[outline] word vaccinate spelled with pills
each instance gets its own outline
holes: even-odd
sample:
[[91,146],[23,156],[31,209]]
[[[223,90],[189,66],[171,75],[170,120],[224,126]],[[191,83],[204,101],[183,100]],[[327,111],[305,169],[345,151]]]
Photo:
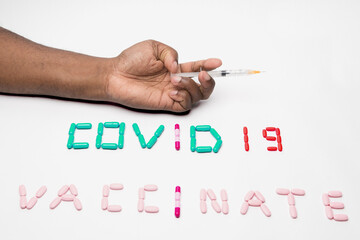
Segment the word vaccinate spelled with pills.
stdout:
[[[209,125],[190,126],[190,151],[200,153],[209,153],[211,152],[218,153],[223,143],[223,141],[219,133]],[[98,125],[96,140],[96,144],[95,145],[97,149],[113,150],[122,149],[124,148],[125,124],[124,122],[107,122],[101,123],[101,121]],[[88,130],[92,128],[92,123],[71,123],[68,134],[67,149],[85,149],[89,148],[89,142],[75,142],[75,130]],[[138,139],[141,149],[151,149],[155,144],[165,129],[164,125],[160,125],[147,143],[145,137],[141,132],[138,124],[133,122],[132,127],[134,132]],[[266,127],[262,132],[265,139],[271,142],[277,141],[277,146],[271,146],[267,147],[267,151],[283,151],[282,143],[282,139],[280,135],[280,129],[273,127]],[[215,138],[216,142],[214,146],[197,146],[196,132],[208,132]],[[102,140],[104,132],[106,128],[119,128],[119,137],[117,143],[103,143]],[[180,125],[175,123],[175,150],[180,151]],[[245,147],[245,151],[249,151],[250,147],[249,142],[248,127],[243,128]],[[267,132],[275,132],[277,136],[269,136]]]
[[[213,189],[200,189],[200,211],[203,215],[207,213],[207,198],[210,199],[212,209],[217,213],[229,214],[228,194],[225,189],[220,190],[221,202],[221,206]],[[337,201],[331,201],[330,198],[339,198],[343,196],[341,191],[334,190],[322,195],[322,201],[325,207],[325,214],[328,219],[343,222],[349,220],[348,215],[341,213],[334,214],[333,210],[340,211],[345,208],[344,203]],[[245,194],[244,201],[240,208],[240,213],[245,216],[251,206],[255,209],[259,209],[266,217],[270,217],[272,213],[269,208],[265,203],[265,196],[259,191],[250,190]],[[62,202],[72,202],[76,210],[82,210],[82,205],[78,197],[78,191],[75,184],[65,185],[58,190],[58,195],[50,204],[50,209],[54,209]],[[110,191],[119,191],[124,189],[124,185],[120,183],[113,183],[108,185],[104,185],[102,191],[101,209],[114,213],[123,211],[121,204],[109,204],[109,199]],[[145,205],[145,196],[146,192],[151,193],[158,191],[158,186],[154,184],[148,184],[139,188],[138,193],[138,200],[137,209],[139,213],[145,212],[153,214],[159,212],[159,207],[152,205]],[[287,200],[289,207],[289,211],[291,218],[295,219],[298,217],[297,210],[295,206],[295,196],[305,196],[305,190],[297,188],[290,189],[284,188],[276,188],[276,194],[287,196]],[[24,185],[19,185],[20,204],[20,208],[29,210],[33,208],[39,199],[45,194],[47,190],[46,186],[40,187],[34,196],[27,202],[27,192]],[[180,186],[175,186],[175,217],[180,218],[180,202],[181,190]]]

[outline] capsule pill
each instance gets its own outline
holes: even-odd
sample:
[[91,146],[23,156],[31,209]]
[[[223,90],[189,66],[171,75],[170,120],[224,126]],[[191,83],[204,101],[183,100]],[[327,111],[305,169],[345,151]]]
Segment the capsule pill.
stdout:
[[214,154],[215,153],[219,153],[218,152],[220,149],[222,145],[223,141],[221,139],[217,140],[217,141],[213,149]]
[[245,150],[248,151],[249,151],[249,143],[247,141],[245,144]]
[[125,123],[123,122],[121,122],[119,128],[119,133],[120,135],[124,135],[125,131]]
[[211,127],[210,125],[197,125],[196,127],[196,131],[210,131]]
[[74,135],[76,127],[76,124],[74,123],[73,122],[70,126],[69,133],[67,134],[71,135]]
[[191,126],[190,129],[190,136],[191,138],[195,138],[196,136],[196,130],[195,126]]
[[281,152],[283,150],[282,143],[278,143],[278,150]]
[[158,129],[156,131],[154,135],[158,138],[159,137],[160,137],[164,130],[164,125],[160,125]]
[[119,149],[123,149],[124,145],[124,135],[119,135],[118,144]]
[[210,146],[198,146],[200,147],[196,147],[196,152],[201,153],[207,153],[212,152],[212,147]]
[[138,137],[139,142],[142,148],[145,148],[146,147],[146,143],[143,135],[141,134],[139,134]]
[[221,138],[221,137],[218,133],[213,127],[212,129],[211,127],[210,132],[212,135],[216,140],[220,140]]
[[73,143],[73,148],[76,149],[87,149],[89,147],[89,143],[85,142],[80,142],[76,143]]
[[153,146],[157,141],[157,137],[155,134],[148,142],[146,146],[148,149],[151,149]]
[[191,142],[190,147],[191,152],[195,152],[196,148],[196,138],[191,138]]
[[101,146],[103,149],[110,150],[116,150],[118,147],[119,146],[115,143],[102,143]]
[[277,142],[280,143],[282,142],[282,140],[281,136],[278,135],[277,138]]
[[134,123],[132,126],[134,131],[137,137],[138,136],[141,134],[139,127],[137,123]]
[[276,131],[276,128],[274,127],[266,127],[266,130],[269,131]]
[[77,125],[76,123],[76,128],[79,129],[91,129],[92,128],[92,124],[90,123],[78,123]]
[[243,127],[243,131],[244,135],[247,135],[248,134],[248,130],[247,127]]
[[280,130],[281,129],[277,128],[276,128],[275,132],[276,130],[276,135],[279,136],[280,136]]
[[249,140],[249,139],[248,135],[244,135],[244,141],[246,144]]
[[69,135],[67,144],[67,148],[70,149],[73,147],[74,139],[74,135]]
[[104,124],[103,123],[99,123],[98,126],[98,130],[97,128],[98,134],[99,135],[103,136],[101,135],[103,135]]
[[96,140],[96,148],[99,149],[101,148],[102,140],[102,135],[97,135]]
[[118,128],[120,124],[118,123],[120,122],[105,122],[104,125],[105,128]]
[[262,133],[264,138],[268,137],[267,136],[267,132],[264,128],[262,131]]

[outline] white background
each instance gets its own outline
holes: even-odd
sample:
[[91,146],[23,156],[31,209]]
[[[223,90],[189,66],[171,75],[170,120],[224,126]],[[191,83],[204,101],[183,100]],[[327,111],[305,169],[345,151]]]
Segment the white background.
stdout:
[[[43,98],[0,95],[0,239],[183,239],[187,238],[198,239],[355,239],[360,237],[359,141],[360,125],[359,105],[360,23],[360,5],[358,1],[268,1],[262,0],[226,1],[38,1],[0,0],[0,25],[41,44],[97,56],[112,57],[133,44],[146,39],[155,39],[173,47],[179,52],[180,62],[215,57],[223,59],[222,69],[250,68],[267,70],[267,73],[252,77],[217,79],[217,85],[211,98],[197,106],[187,115],[140,113],[109,104],[86,103]],[[208,123],[221,134],[224,144],[218,154],[199,154],[190,152],[189,126]],[[116,151],[96,150],[95,143],[97,124],[106,121],[126,122],[125,149]],[[209,207],[207,215],[201,215],[199,207],[199,192],[201,188],[213,188],[218,195],[223,187],[229,192],[230,215],[217,214]],[[344,195],[339,201],[345,202],[345,209],[335,212],[348,214],[350,220],[344,224],[326,219],[320,194],[332,189],[341,190]],[[50,210],[49,205],[62,185],[76,183],[83,206],[82,212],[77,212],[71,203],[62,203],[56,210]],[[247,190],[261,190],[273,215],[267,219],[259,209],[251,208],[246,216],[240,215],[240,207]],[[137,188],[150,182],[159,185],[159,191],[147,195],[146,203],[160,206],[160,212],[155,215],[137,212]],[[108,213],[100,209],[102,185],[120,181],[125,187],[124,191],[111,192],[110,202],[122,204],[122,213]],[[76,141],[88,141],[91,147],[86,150],[68,150],[66,146],[68,129],[72,122],[89,122],[93,124],[93,130],[76,132]],[[20,210],[18,188],[21,183],[26,185],[29,196],[33,196],[41,185],[47,185],[48,191],[32,210]],[[150,138],[159,124],[165,124],[165,131],[152,150],[142,150],[131,128],[133,122],[138,123],[146,139]],[[306,189],[306,196],[295,198],[299,216],[297,220],[290,219],[286,197],[276,195],[275,190],[279,187]],[[262,139],[261,130],[268,125],[281,128],[284,152],[267,152],[266,147],[272,144]],[[174,189],[176,185],[182,186],[182,211],[180,220],[173,217]],[[182,151],[174,151],[174,123],[180,123]],[[244,152],[242,130],[243,126],[248,126],[251,152]],[[105,129],[104,141],[117,142],[117,131]],[[214,144],[214,140],[206,134],[199,134],[198,145]]]

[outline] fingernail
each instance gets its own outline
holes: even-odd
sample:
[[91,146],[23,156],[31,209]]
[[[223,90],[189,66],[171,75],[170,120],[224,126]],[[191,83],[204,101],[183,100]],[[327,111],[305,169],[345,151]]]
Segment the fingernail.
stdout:
[[172,91],[169,93],[174,96],[177,95],[178,91],[176,90]]
[[179,76],[175,76],[174,75],[173,80],[178,83],[180,82],[182,78]]
[[210,76],[207,72],[204,77],[205,80],[208,81],[212,78]]
[[172,65],[172,69],[177,69],[177,62],[175,60]]

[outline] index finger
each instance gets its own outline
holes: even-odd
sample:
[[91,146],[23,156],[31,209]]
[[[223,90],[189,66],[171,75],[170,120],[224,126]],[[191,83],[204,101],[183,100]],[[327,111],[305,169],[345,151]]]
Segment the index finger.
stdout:
[[216,58],[209,58],[209,59],[190,62],[180,64],[180,71],[183,72],[199,72],[201,68],[201,70],[210,71],[215,69],[221,66],[222,65],[222,61],[220,59]]

